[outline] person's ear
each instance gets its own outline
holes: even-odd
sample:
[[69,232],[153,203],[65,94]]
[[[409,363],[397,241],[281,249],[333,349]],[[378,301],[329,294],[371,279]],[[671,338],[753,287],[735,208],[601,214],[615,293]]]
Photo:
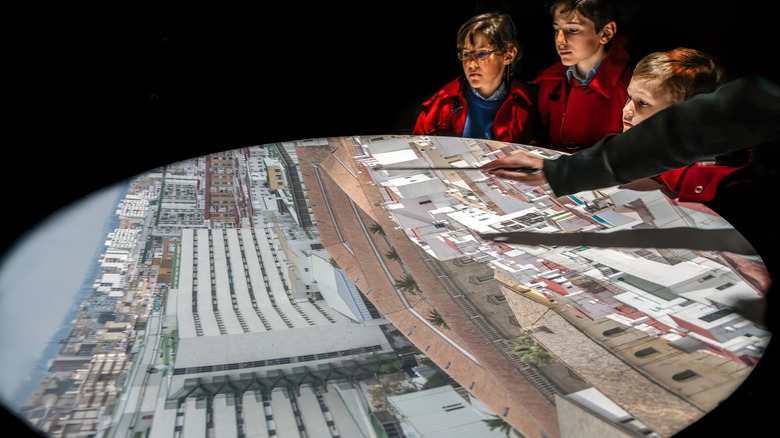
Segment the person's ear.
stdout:
[[600,34],[599,40],[601,44],[606,44],[613,38],[616,33],[616,24],[613,20],[605,25]]
[[518,52],[518,49],[513,44],[510,49],[505,52],[504,57],[504,65],[508,65],[512,64],[517,56]]

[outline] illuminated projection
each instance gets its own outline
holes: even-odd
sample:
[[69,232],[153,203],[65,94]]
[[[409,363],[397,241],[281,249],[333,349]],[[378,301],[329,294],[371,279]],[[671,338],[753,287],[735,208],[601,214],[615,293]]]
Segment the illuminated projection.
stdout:
[[463,138],[379,135],[307,139],[241,148],[184,161],[138,175],[129,182],[116,210],[116,223],[100,256],[100,271],[44,375],[18,410],[33,425],[48,433],[109,431],[107,436],[313,436],[372,437],[443,428],[476,436],[505,436],[509,427],[527,437],[672,436],[707,414],[739,387],[762,357],[771,333],[739,310],[742,303],[761,303],[770,281],[761,259],[727,222],[702,205],[673,201],[658,191],[635,191],[610,187],[558,198],[547,186],[533,187],[493,177],[474,168],[520,148],[554,160],[556,152],[529,146]]

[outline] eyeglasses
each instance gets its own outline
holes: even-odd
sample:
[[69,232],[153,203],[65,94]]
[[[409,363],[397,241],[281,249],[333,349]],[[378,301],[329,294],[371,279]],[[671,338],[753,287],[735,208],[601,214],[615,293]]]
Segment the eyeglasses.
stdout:
[[457,54],[458,59],[462,61],[468,61],[473,55],[479,60],[486,60],[493,53],[498,51],[498,49],[494,50],[484,50],[469,52],[471,51],[464,51]]

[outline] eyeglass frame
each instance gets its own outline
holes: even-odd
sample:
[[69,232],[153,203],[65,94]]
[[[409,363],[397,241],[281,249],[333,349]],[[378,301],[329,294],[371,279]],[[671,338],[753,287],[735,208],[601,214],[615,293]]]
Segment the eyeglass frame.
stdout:
[[[471,56],[476,56],[475,60],[482,61],[486,60],[495,52],[500,52],[502,49],[495,49],[493,50],[489,50],[465,51],[461,51],[457,53],[458,59],[463,62],[467,61],[473,57]],[[488,55],[481,58],[477,55],[479,53],[488,53]],[[468,53],[468,57],[463,58],[464,53]]]

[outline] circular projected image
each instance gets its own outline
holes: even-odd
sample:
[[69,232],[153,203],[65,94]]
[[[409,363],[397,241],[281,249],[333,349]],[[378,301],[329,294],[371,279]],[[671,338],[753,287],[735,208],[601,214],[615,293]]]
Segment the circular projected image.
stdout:
[[672,199],[661,191],[610,187],[557,197],[547,185],[526,185],[478,168],[519,148],[552,160],[558,152],[503,142],[447,137],[377,135],[311,139],[243,147],[156,168],[69,206],[26,234],[5,256],[2,267],[2,401],[31,428],[49,436],[187,436],[426,437],[447,429],[449,436],[598,437],[671,437],[704,417],[737,390],[762,358],[771,337],[763,322],[744,309],[761,308],[771,280],[759,254],[728,222],[701,204]]

